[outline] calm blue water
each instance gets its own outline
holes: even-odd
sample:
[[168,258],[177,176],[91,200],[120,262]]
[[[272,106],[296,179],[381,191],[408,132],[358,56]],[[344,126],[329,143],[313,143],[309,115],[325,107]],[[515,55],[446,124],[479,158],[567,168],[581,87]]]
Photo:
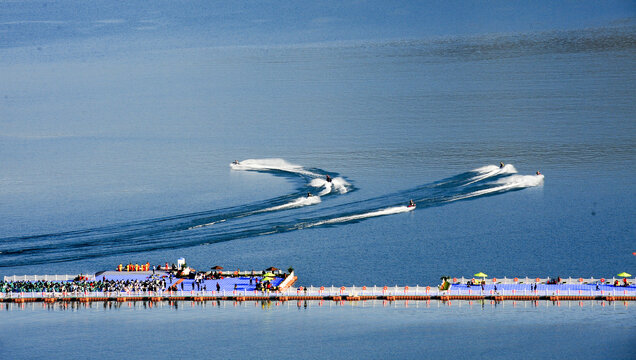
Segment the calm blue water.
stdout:
[[[394,358],[417,359],[432,357],[447,359],[467,358],[528,359],[557,354],[569,357],[627,359],[633,358],[634,324],[634,306],[616,302],[610,305],[595,302],[554,304],[550,302],[493,304],[459,301],[447,304],[436,301],[419,301],[388,303],[369,301],[339,305],[331,301],[292,302],[282,304],[249,302],[238,306],[228,302],[178,303],[176,307],[168,305],[95,303],[65,307],[60,304],[52,306],[41,304],[5,304],[1,315],[6,321],[0,322],[1,340],[4,356],[18,358],[82,358],[89,354],[108,352],[111,356],[124,357],[154,355],[164,357],[208,358],[214,356],[232,359],[255,358],[305,359],[342,358]],[[56,334],[54,343],[49,336],[34,336],[34,329],[44,334]],[[28,337],[30,346],[23,346]]]
[[[441,275],[470,276],[480,270],[492,276],[605,276],[636,271],[634,238],[636,146],[636,34],[632,27],[503,35],[461,36],[405,41],[358,41],[287,46],[216,47],[203,45],[143,47],[118,39],[106,50],[101,42],[55,42],[41,48],[9,47],[2,49],[0,84],[0,275],[86,273],[115,268],[118,263],[162,263],[183,257],[198,270],[216,264],[243,270],[294,266],[301,285],[434,285]],[[3,323],[3,348],[14,348],[26,337],[41,344],[46,340],[37,328],[75,327],[78,331],[61,341],[94,345],[95,333],[130,327],[130,335],[149,328],[192,328],[201,340],[230,327],[229,333],[269,341],[278,331],[297,340],[298,347],[284,346],[283,357],[338,357],[344,343],[368,350],[380,337],[386,346],[376,355],[399,354],[412,359],[420,354],[409,349],[425,343],[432,350],[455,336],[449,357],[493,355],[488,343],[466,348],[476,331],[485,338],[514,340],[530,333],[543,347],[497,341],[502,356],[536,357],[558,350],[573,357],[602,357],[602,351],[587,353],[580,347],[588,336],[600,334],[620,357],[629,357],[628,342],[635,340],[631,307],[613,310],[545,308],[519,311],[507,309],[338,308],[276,309],[267,313],[249,308],[223,310],[192,308],[47,311],[36,309],[3,312],[15,334]],[[126,348],[142,340],[138,336],[106,338],[104,346]],[[145,336],[143,354],[165,354],[165,343]],[[199,357],[214,353],[215,345],[195,340],[188,354]],[[260,342],[234,351],[256,357]],[[404,207],[410,198],[419,204],[414,211]],[[334,178],[333,187],[322,180],[327,174]],[[309,331],[302,342],[296,333]],[[242,164],[231,168],[234,158]]]

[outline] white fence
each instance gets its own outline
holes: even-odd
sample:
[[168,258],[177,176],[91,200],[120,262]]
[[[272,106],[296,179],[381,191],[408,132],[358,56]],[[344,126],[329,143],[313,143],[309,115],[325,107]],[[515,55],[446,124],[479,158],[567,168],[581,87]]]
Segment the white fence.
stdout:
[[[530,277],[515,277],[511,278],[507,277],[485,277],[487,278],[477,277],[470,278],[462,277],[460,278],[456,277],[447,279],[453,283],[459,283],[464,284],[469,281],[473,280],[478,283],[483,280],[487,284],[516,284],[514,283],[525,284],[534,283],[541,284],[545,284],[550,280],[554,281],[558,279],[557,277],[552,278]],[[591,277],[587,278],[581,277],[570,277],[566,278],[560,278],[560,283],[571,284],[613,284],[617,280],[622,283],[623,279],[614,277],[610,278],[597,278]],[[636,277],[627,279],[630,284],[634,284],[636,281]]]
[[9,276],[5,276],[3,281],[7,282],[26,281],[34,282],[39,281],[71,281],[79,276],[81,276],[90,281],[95,279],[95,275],[76,274],[78,275],[70,275],[24,275],[16,276],[18,275]]
[[306,289],[292,288],[283,292],[249,291],[161,291],[154,292],[148,291],[86,292],[82,291],[68,292],[34,292],[12,293],[0,293],[0,298],[62,298],[75,297],[98,298],[110,298],[115,299],[120,297],[133,298],[160,297],[168,299],[178,297],[215,297],[219,298],[231,296],[256,297],[268,296],[274,298],[292,296],[318,296],[322,297],[339,296],[426,296],[437,297],[447,295],[487,296],[502,295],[574,296],[613,296],[619,298],[623,296],[636,296],[636,287],[615,287],[596,290],[594,286],[584,290],[560,289],[548,287],[536,291],[511,289],[501,290],[482,290],[478,287],[470,289],[462,288],[443,291],[435,287],[427,287],[417,286],[411,287],[387,286],[359,287],[355,286],[347,287],[317,287],[311,286]]

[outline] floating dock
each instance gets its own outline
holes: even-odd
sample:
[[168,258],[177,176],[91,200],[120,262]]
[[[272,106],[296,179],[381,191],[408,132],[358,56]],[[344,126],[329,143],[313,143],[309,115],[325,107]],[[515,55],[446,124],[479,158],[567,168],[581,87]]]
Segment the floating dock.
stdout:
[[[29,302],[75,302],[112,301],[117,302],[140,301],[237,301],[282,301],[324,300],[341,302],[350,301],[381,300],[388,301],[433,300],[447,301],[455,300],[524,301],[548,300],[553,301],[636,301],[636,292],[635,279],[628,279],[629,286],[622,286],[624,280],[597,278],[572,278],[562,279],[557,283],[548,278],[519,278],[485,279],[472,286],[466,285],[472,279],[454,278],[445,287],[431,286],[326,286],[292,287],[297,278],[293,272],[281,275],[275,283],[277,290],[256,290],[256,279],[262,280],[262,274],[229,272],[223,273],[224,277],[220,279],[195,280],[170,277],[167,272],[116,272],[112,271],[89,276],[81,275],[83,283],[93,283],[106,280],[115,281],[140,281],[146,279],[163,279],[166,283],[166,288],[158,291],[20,291],[0,292],[0,302],[24,303]],[[16,276],[3,278],[5,283],[35,283],[39,282],[76,283],[77,275],[49,275],[45,276]],[[617,281],[620,286],[615,286]]]

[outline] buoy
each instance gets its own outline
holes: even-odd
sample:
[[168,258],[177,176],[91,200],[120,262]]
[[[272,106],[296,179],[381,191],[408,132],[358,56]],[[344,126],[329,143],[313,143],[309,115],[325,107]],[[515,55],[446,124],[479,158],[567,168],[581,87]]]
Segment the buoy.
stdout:
[[457,278],[454,277],[453,279],[453,283],[457,283]]
[[426,289],[427,292],[431,291],[430,290],[430,286],[427,286]]
[[518,282],[518,278],[516,276],[514,279],[514,282]]
[[366,291],[367,289],[366,285],[365,287],[364,285],[362,288],[363,291]]
[[497,278],[493,278],[492,281],[494,284],[497,280]]
[[389,290],[388,289],[387,286],[384,286],[383,289],[385,291]]
[[408,292],[409,288],[408,286],[405,286],[404,289],[405,292]]
[[535,278],[536,282],[540,282],[540,278],[536,278],[536,280]]
[[324,286],[321,286],[320,289],[322,291],[326,290],[325,289]]
[[579,282],[582,283],[583,282],[583,278],[579,278]]
[[605,279],[603,278],[601,278],[600,281],[604,283],[605,283]]
[[339,289],[342,291],[346,290],[345,289],[345,287],[343,286]]

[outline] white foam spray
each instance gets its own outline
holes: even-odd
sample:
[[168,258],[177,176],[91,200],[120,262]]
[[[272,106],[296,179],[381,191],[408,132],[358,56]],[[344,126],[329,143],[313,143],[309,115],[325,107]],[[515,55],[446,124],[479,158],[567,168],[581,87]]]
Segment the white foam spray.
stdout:
[[317,195],[322,196],[334,192],[342,194],[347,193],[348,189],[349,183],[341,177],[336,177],[338,178],[333,178],[331,182],[326,181],[326,179],[322,178],[316,178],[311,181],[308,185],[317,188],[323,188],[323,190]]
[[328,224],[333,224],[346,222],[374,217],[396,214],[412,211],[416,207],[401,206],[397,206],[361,214],[352,215],[326,220],[321,221],[303,226],[307,228]]
[[471,180],[464,185],[468,185],[491,177],[503,174],[513,174],[518,173],[516,169],[512,164],[508,164],[501,168],[495,165],[489,165],[479,168],[472,170],[479,174],[470,179]]
[[283,159],[275,158],[269,159],[249,159],[241,161],[237,164],[232,162],[230,166],[233,170],[242,171],[282,171],[306,176],[313,178],[308,185],[317,188],[324,188],[317,196],[323,196],[333,192],[341,194],[347,193],[350,185],[347,181],[340,177],[333,178],[331,182],[326,181],[326,177],[324,175],[309,171],[298,165],[292,164]]
[[241,161],[237,164],[231,162],[230,166],[233,170],[254,171],[268,171],[275,170],[305,175],[313,177],[317,177],[321,175],[306,170],[301,166],[289,163],[283,159],[275,158],[268,159],[248,159]]
[[196,229],[210,226],[214,225],[218,223],[225,222],[226,220],[224,219],[222,220],[221,220],[204,224],[194,226],[187,229],[188,230]]
[[274,211],[283,210],[317,204],[321,203],[321,198],[318,196],[313,196],[309,197],[301,197],[294,200],[288,203],[281,205],[272,207],[258,211],[255,213]]
[[465,199],[489,194],[503,191],[507,191],[515,189],[520,189],[539,186],[544,183],[544,175],[512,175],[492,182],[495,186],[490,188],[476,191],[466,194],[455,196],[448,201],[453,201]]

